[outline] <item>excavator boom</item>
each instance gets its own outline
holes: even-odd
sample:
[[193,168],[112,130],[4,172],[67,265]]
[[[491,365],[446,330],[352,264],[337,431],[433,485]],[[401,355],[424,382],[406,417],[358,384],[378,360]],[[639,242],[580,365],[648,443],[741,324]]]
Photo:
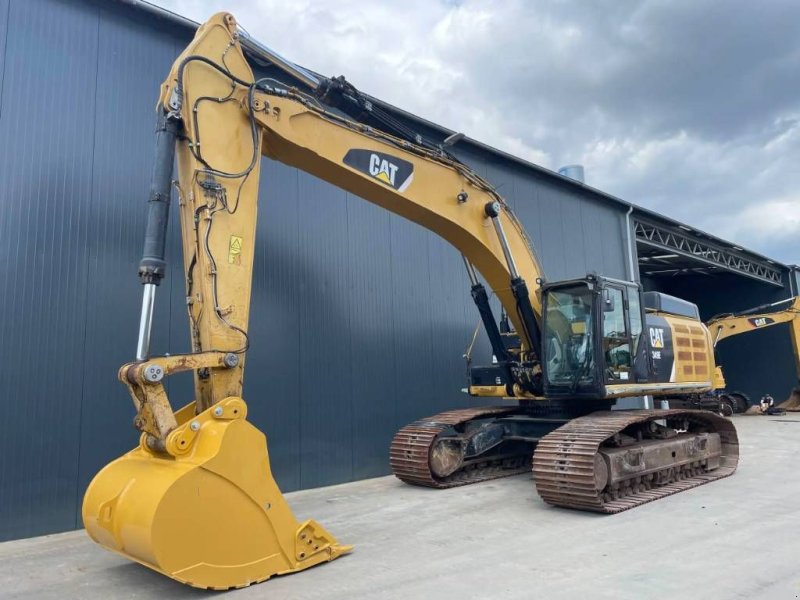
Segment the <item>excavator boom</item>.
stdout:
[[800,297],[794,297],[769,304],[756,307],[736,313],[718,315],[712,318],[707,324],[715,344],[726,338],[788,322],[791,327],[792,342],[798,369],[800,373]]
[[[737,313],[724,314],[713,317],[707,324],[715,345],[724,339],[782,324],[788,324],[790,333],[797,374],[800,380],[800,297],[795,297],[756,307]],[[777,407],[792,411],[800,411],[800,387],[796,387],[791,392],[788,399]]]
[[[606,412],[620,396],[696,393],[711,389],[714,365],[709,334],[690,303],[658,295],[659,309],[645,313],[640,285],[593,275],[565,282],[547,282],[522,225],[491,185],[440,146],[426,141],[396,121],[379,120],[381,128],[365,123],[379,112],[343,78],[322,80],[294,67],[295,74],[314,88],[313,96],[267,78],[257,81],[242,51],[242,36],[232,15],[220,12],[199,28],[194,39],[176,60],[161,89],[157,109],[156,153],[140,277],[144,289],[136,360],[121,367],[117,376],[128,389],[136,411],[135,426],[141,433],[139,446],[100,470],[86,491],[82,513],[87,532],[97,543],[186,584],[215,589],[239,587],[338,558],[350,551],[314,520],[297,522],[271,475],[265,435],[248,422],[242,390],[247,350],[261,155],[292,165],[416,223],[447,240],[463,255],[472,293],[497,364],[472,369],[470,395],[515,398],[520,405],[453,411],[411,424],[397,433],[389,457],[395,474],[406,482],[446,488],[532,469],[541,497],[552,504],[611,513],[729,475],[735,470],[738,454],[735,429],[717,418],[694,411],[645,411],[630,415]],[[191,352],[153,357],[150,350],[154,297],[166,270],[166,231],[173,188],[180,214]],[[175,411],[167,395],[164,378],[184,370],[194,374],[194,399]],[[510,322],[498,327],[483,280],[499,300]],[[354,112],[368,117],[351,121]]]

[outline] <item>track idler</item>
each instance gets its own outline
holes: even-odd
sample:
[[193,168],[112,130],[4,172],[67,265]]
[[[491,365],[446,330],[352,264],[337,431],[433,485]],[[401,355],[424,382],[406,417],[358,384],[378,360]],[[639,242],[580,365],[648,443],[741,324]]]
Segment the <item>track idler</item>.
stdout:
[[615,513],[731,475],[735,471],[738,461],[738,440],[734,426],[730,421],[710,412],[687,410],[637,410],[599,412],[575,419],[544,437],[538,444],[533,456],[533,473],[538,493],[547,503],[557,506],[608,513]]
[[[393,473],[404,482],[414,485],[437,488],[449,488],[527,472],[530,470],[530,448],[524,444],[504,445],[502,427],[493,424],[492,420],[519,412],[517,407],[486,407],[448,411],[412,423],[399,430],[393,439],[390,450],[390,461]],[[478,425],[473,430],[465,431],[468,427]]]
[[350,551],[352,547],[340,545],[328,532],[313,520],[298,523],[271,475],[265,435],[245,419],[247,408],[242,398],[228,397],[197,416],[192,403],[174,414],[179,426],[168,435],[164,454],[150,450],[143,437],[140,446],[109,464],[96,475],[85,495],[82,512],[85,527],[92,539],[104,547],[179,581],[199,588],[222,589],[243,587],[277,575],[301,570],[338,557]]

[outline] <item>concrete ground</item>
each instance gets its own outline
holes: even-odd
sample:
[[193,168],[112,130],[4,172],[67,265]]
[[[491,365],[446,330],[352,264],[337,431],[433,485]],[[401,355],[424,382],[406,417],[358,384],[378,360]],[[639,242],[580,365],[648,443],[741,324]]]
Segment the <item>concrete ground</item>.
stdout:
[[[610,517],[552,508],[541,502],[528,475],[444,491],[413,488],[388,477],[287,495],[299,519],[316,518],[344,543],[356,544],[355,552],[334,562],[229,593],[232,598],[377,599],[562,598],[669,599],[684,598],[724,599],[743,598],[787,600],[800,597],[800,476],[800,415],[780,417],[735,417],[742,445],[739,471],[734,476]],[[202,598],[217,595],[189,588],[95,546],[82,531],[0,544],[0,597],[45,599]]]

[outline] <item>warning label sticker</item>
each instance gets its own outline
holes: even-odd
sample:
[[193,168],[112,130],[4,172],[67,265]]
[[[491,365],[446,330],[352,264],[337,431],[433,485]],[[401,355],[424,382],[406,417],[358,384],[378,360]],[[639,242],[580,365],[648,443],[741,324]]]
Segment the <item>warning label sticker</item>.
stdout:
[[229,246],[228,263],[231,264],[241,264],[241,258],[242,246],[243,238],[239,236],[233,235],[230,238]]

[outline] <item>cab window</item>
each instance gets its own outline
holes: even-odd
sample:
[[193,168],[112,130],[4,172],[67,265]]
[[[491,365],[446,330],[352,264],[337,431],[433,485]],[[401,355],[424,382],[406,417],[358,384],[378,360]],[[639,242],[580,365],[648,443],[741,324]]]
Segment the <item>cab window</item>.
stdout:
[[545,374],[548,382],[557,385],[567,385],[574,389],[591,382],[594,376],[594,357],[592,341],[593,321],[593,293],[586,285],[564,288],[548,291],[546,301],[547,310],[544,329],[545,359]]
[[[620,288],[608,287],[603,290],[601,299],[603,318],[603,336],[602,345],[606,367],[606,378],[608,382],[617,383],[631,379],[631,371],[632,359],[630,343],[630,333],[626,325],[626,318],[623,292]],[[641,330],[641,322],[638,326]]]

